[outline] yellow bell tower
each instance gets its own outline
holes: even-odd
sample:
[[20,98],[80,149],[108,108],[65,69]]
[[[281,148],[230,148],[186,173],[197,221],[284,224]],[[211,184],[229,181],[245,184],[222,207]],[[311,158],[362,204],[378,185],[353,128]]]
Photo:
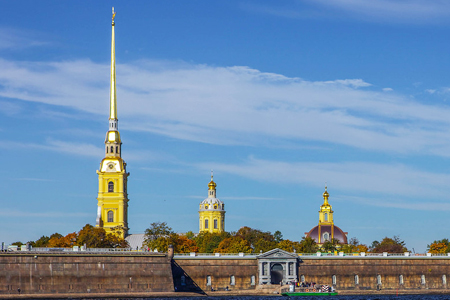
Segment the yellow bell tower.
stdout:
[[212,233],[221,233],[225,231],[225,212],[224,203],[216,197],[216,184],[213,180],[213,173],[211,170],[211,180],[208,185],[208,197],[200,203],[199,212],[199,233],[206,231]]
[[327,186],[325,186],[325,192],[323,193],[324,203],[320,206],[319,215],[319,225],[318,244],[323,244],[325,241],[334,239],[334,228],[333,213],[332,206],[328,202],[329,194],[327,191]]
[[113,7],[112,22],[111,62],[110,93],[110,104],[109,129],[106,135],[105,144],[105,157],[100,164],[100,170],[97,171],[99,183],[98,196],[98,206],[96,223],[96,227],[103,227],[107,233],[114,233],[124,238],[128,232],[128,227],[127,212],[128,208],[127,179],[130,174],[126,172],[126,164],[121,157],[121,147],[122,143],[118,129],[116,93],[115,49],[115,34],[114,30],[115,22],[115,13]]

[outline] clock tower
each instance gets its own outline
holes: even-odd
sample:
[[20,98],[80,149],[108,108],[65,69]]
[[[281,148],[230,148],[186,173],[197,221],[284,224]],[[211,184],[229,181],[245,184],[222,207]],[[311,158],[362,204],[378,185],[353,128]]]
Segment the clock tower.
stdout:
[[115,49],[115,34],[114,29],[115,23],[114,19],[115,15],[113,7],[112,24],[111,61],[110,90],[109,130],[106,134],[105,145],[105,158],[101,161],[99,170],[97,171],[99,183],[98,196],[98,205],[96,223],[96,227],[104,228],[107,233],[113,233],[118,235],[123,238],[128,234],[128,227],[127,212],[128,208],[127,179],[129,175],[126,171],[126,165],[121,156],[121,147],[122,143],[118,129],[116,93]]

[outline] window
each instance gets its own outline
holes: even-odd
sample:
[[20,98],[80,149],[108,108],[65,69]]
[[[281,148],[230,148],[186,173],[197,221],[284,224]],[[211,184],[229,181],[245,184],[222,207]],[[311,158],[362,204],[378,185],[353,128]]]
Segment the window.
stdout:
[[214,205],[214,209],[217,209],[219,207],[216,205]]
[[118,150],[118,146],[116,146],[116,153],[120,152]]
[[442,281],[443,285],[446,285],[447,283],[446,275],[442,275]]
[[266,267],[267,263],[265,262],[263,262],[262,265],[262,274],[263,276],[267,275]]
[[184,286],[186,285],[186,279],[184,275],[182,275],[181,278],[181,285]]
[[111,180],[108,184],[108,192],[114,192],[114,184]]
[[399,284],[401,285],[405,284],[404,283],[403,275],[399,275]]
[[108,151],[109,147],[106,147],[106,153],[108,153]]
[[330,238],[329,237],[329,233],[327,232],[326,231],[323,235],[323,239],[324,241],[328,241]]
[[209,191],[211,192],[208,194],[213,195],[213,191]]
[[218,220],[216,219],[214,219],[214,229],[217,229],[218,227]]
[[113,211],[110,210],[109,212],[108,210],[107,217],[108,222],[114,222],[114,215]]
[[206,229],[210,228],[208,226],[208,219],[205,219],[205,229]]
[[206,284],[207,286],[211,286],[212,282],[211,281],[211,277],[209,274],[206,279]]
[[324,216],[324,221],[328,221],[328,213],[325,213]]
[[355,285],[358,285],[359,283],[359,276],[357,275],[354,276]]
[[381,285],[382,283],[381,279],[381,275],[377,275],[377,285]]
[[222,210],[224,210],[224,204],[222,204]]
[[205,205],[205,209],[208,209],[208,205]]
[[424,285],[426,284],[426,280],[425,275],[421,275],[421,284]]
[[302,274],[300,278],[301,282],[305,282],[305,276],[303,275]]
[[230,277],[230,285],[235,285],[235,277],[236,276],[232,275]]
[[251,283],[249,284],[253,285],[256,285],[255,275],[252,275],[251,278]]
[[114,151],[114,147],[112,145],[111,148],[110,152],[113,153]]
[[332,285],[336,285],[336,280],[337,282],[336,278],[337,280],[336,275],[333,275],[332,278]]

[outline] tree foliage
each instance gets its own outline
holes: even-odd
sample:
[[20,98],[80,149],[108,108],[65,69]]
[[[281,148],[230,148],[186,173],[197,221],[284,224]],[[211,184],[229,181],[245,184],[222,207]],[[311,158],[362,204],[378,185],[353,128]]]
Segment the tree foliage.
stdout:
[[318,251],[318,249],[319,249],[315,240],[310,237],[303,237],[301,241],[300,242],[299,252],[304,253],[314,253]]
[[450,243],[448,239],[444,239],[440,240],[435,240],[431,245],[427,245],[427,248],[430,253],[449,253],[450,251]]
[[395,236],[392,238],[385,237],[381,242],[375,241],[372,244],[370,251],[374,253],[381,253],[385,252],[394,253],[402,253],[408,251],[405,245],[405,242],[401,240],[399,236]]
[[246,240],[239,236],[233,236],[223,240],[214,251],[216,253],[251,253],[252,251],[249,241]]

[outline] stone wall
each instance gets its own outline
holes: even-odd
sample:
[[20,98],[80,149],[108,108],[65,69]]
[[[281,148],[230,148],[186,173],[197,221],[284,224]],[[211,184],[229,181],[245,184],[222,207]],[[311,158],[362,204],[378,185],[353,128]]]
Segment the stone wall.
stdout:
[[99,293],[173,291],[174,289],[170,262],[165,254],[140,255],[136,254],[95,254],[89,253],[78,254],[70,253],[64,254],[14,253],[2,253],[0,257],[0,294],[18,294],[18,287],[24,294],[73,293]]
[[335,276],[335,285],[338,290],[375,290],[379,289],[398,290],[417,290],[419,294],[421,289],[447,289],[446,279],[450,276],[450,259],[447,257],[411,257],[407,258],[403,257],[384,257],[380,258],[368,257],[363,258],[359,257],[331,258],[305,258],[301,259],[298,269],[299,281],[303,274],[306,282],[313,282],[331,285]]
[[[258,265],[255,257],[229,258],[223,256],[221,257],[211,257],[207,258],[195,257],[179,257],[175,259],[174,263],[176,267],[174,270],[174,283],[177,290],[188,290],[195,286],[198,290],[209,291],[212,289],[222,291],[227,287],[231,290],[250,290],[255,289],[258,282]],[[185,285],[181,285],[182,281],[181,276],[185,276]],[[210,286],[208,283],[208,276],[210,276]],[[232,281],[232,276],[234,276],[234,285]],[[252,275],[253,277],[254,282],[252,282]]]

